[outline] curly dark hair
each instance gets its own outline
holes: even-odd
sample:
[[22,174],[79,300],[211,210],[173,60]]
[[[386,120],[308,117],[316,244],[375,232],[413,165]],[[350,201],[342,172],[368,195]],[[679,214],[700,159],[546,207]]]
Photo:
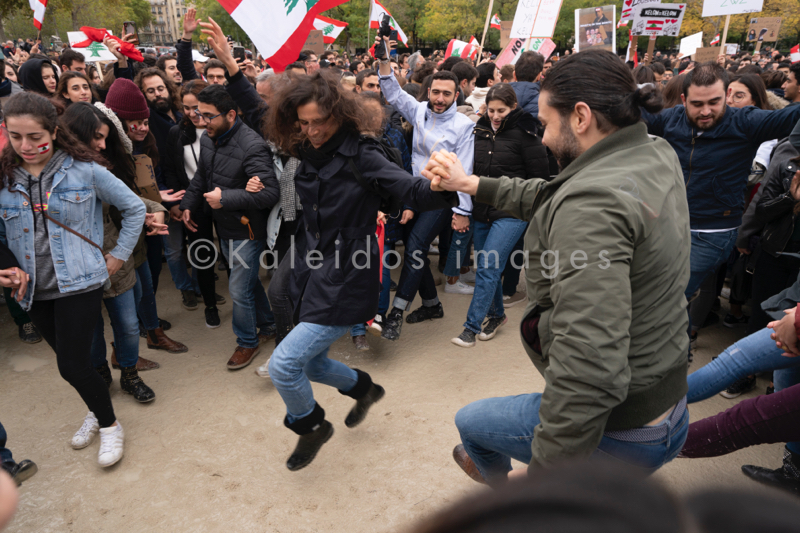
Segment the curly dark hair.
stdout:
[[169,78],[165,72],[155,67],[148,67],[138,72],[134,80],[134,82],[145,95],[144,83],[144,79],[156,76],[160,77],[162,80],[169,93],[173,109],[177,110],[181,109],[181,103],[179,95],[179,90],[173,81]]
[[298,122],[298,107],[314,102],[318,105],[319,112],[324,116],[332,117],[337,123],[337,129],[349,131],[357,135],[370,129],[370,120],[367,111],[361,106],[356,94],[342,88],[337,74],[327,72],[331,69],[322,69],[309,76],[298,76],[275,95],[262,127],[264,136],[269,138],[282,152],[298,156],[298,147],[305,139]]
[[[100,155],[78,140],[68,127],[62,127],[56,108],[50,100],[33,92],[27,91],[11,96],[3,107],[5,121],[8,125],[8,119],[14,117],[28,116],[34,119],[46,130],[52,134],[58,129],[57,139],[54,143],[56,148],[64,151],[75,160],[85,162],[94,162],[108,168],[109,163]],[[13,172],[21,163],[21,159],[14,150],[11,142],[7,142],[0,155],[0,176],[6,177],[9,184],[13,183]],[[0,189],[4,182],[0,181]]]

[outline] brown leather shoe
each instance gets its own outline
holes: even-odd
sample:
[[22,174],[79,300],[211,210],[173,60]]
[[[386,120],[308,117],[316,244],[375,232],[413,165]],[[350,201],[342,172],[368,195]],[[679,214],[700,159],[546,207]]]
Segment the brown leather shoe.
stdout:
[[159,328],[147,331],[147,345],[148,349],[157,350],[164,350],[174,354],[187,352],[188,348],[184,345],[167,337],[162,328]]
[[[154,361],[149,360],[140,356],[137,361],[136,366],[136,371],[143,371],[160,368],[160,364]],[[120,367],[116,358],[115,349],[112,347],[111,364],[114,369],[119,369]]]
[[252,348],[246,348],[239,346],[237,346],[235,351],[227,363],[227,368],[230,370],[234,370],[243,368],[249,365],[252,361],[260,352],[260,347]]
[[473,480],[482,484],[487,484],[487,483],[464,448],[463,444],[458,444],[453,451],[453,458],[460,468]]

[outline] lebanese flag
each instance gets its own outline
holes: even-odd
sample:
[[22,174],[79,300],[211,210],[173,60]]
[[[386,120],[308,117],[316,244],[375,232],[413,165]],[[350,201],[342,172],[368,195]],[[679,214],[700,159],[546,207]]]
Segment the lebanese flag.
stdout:
[[44,16],[47,4],[47,0],[29,0],[30,7],[33,11],[33,24],[37,29],[37,30],[41,31]]
[[645,31],[661,31],[663,28],[664,21],[662,20],[648,20],[646,26]]
[[470,43],[455,39],[451,39],[446,50],[444,58],[446,58],[453,56],[461,57],[467,59],[473,57],[473,55],[477,53],[477,49]]
[[710,46],[717,45],[720,43],[720,34],[718,33],[710,43],[709,42]]
[[314,29],[323,31],[323,40],[325,44],[330,44],[334,42],[339,35],[348,24],[348,23],[340,21],[319,15],[314,20]]
[[314,19],[321,13],[345,2],[347,0],[272,0],[268,2],[257,0],[218,0],[220,4],[245,32],[256,46],[269,65],[277,72],[282,72],[286,66],[297,60],[310,32],[314,27]]
[[490,27],[496,29],[501,30],[501,21],[499,18],[498,14],[494,14],[490,22]]
[[791,48],[790,51],[791,62],[794,63],[800,62],[800,44],[798,44]]
[[377,0],[372,0],[370,12],[370,29],[378,29],[382,20],[384,15],[388,16],[390,19],[389,24],[391,28],[397,31],[399,40],[406,46],[408,40],[405,34],[402,30],[399,25],[384,6]]

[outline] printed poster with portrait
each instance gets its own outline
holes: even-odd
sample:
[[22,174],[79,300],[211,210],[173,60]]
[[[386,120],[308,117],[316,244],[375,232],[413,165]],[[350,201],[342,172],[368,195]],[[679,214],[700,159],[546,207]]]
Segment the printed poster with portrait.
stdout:
[[611,5],[575,10],[575,46],[577,51],[582,51],[594,48],[615,52],[616,48],[616,5]]

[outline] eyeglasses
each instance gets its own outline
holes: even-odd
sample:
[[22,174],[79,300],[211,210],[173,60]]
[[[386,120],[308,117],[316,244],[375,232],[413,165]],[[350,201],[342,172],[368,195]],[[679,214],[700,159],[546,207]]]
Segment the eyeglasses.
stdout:
[[741,92],[738,92],[732,93],[731,99],[736,103],[740,103],[748,97],[749,97],[749,94],[739,91]]
[[207,116],[199,112],[199,109],[195,109],[197,110],[194,110],[194,114],[203,121],[206,122],[210,122],[216,118],[222,115],[224,113],[218,113],[217,115],[211,116]]

